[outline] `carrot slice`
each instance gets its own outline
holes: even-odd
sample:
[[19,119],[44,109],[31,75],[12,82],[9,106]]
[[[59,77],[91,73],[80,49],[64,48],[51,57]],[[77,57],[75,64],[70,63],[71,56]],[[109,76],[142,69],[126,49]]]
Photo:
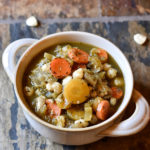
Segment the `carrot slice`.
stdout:
[[106,100],[102,100],[104,101],[101,101],[98,105],[96,113],[97,118],[101,119],[102,120],[106,120],[108,118],[110,111],[110,105],[108,101]]
[[112,92],[112,97],[117,98],[115,99],[119,99],[123,96],[123,92],[120,88],[114,87],[111,88]]
[[65,77],[69,75],[71,72],[71,67],[69,62],[63,58],[55,58],[50,64],[50,66],[51,72],[53,76],[60,79]]
[[72,72],[73,72],[78,69],[81,68],[86,68],[86,66],[87,65],[83,64],[74,63],[72,67]]
[[47,108],[47,112],[51,117],[55,117],[60,115],[61,113],[61,108],[58,107],[56,103],[52,102],[51,101],[47,99],[46,102]]
[[99,48],[98,51],[100,51],[96,54],[101,58],[99,59],[103,62],[106,62],[108,58],[108,53],[104,50]]
[[68,55],[74,62],[78,63],[87,64],[88,62],[88,58],[89,54],[84,51],[77,48],[72,48],[68,53]]

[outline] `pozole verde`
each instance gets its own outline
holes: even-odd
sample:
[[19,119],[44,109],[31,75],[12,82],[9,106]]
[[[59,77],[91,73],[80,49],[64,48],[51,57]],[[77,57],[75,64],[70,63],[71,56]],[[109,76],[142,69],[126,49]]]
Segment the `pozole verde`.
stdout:
[[62,43],[64,44],[55,45],[47,49],[36,57],[32,61],[28,67],[24,75],[23,84],[24,94],[27,101],[35,113],[42,119],[52,124],[60,127],[71,128],[81,128],[93,125],[101,122],[105,120],[114,114],[117,110],[123,98],[124,92],[124,81],[122,73],[119,67],[113,58],[104,50],[88,44],[74,42]]

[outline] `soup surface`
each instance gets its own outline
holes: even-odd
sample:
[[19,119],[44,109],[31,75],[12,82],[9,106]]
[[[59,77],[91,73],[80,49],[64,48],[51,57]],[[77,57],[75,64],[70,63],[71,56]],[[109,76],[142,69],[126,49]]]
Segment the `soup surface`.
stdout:
[[104,50],[88,44],[80,43],[71,42],[67,43],[63,43],[58,45],[55,45],[45,50],[35,58],[32,61],[28,67],[24,75],[23,82],[24,95],[25,95],[27,101],[35,113],[42,119],[50,123],[59,127],[72,128],[81,128],[97,124],[105,120],[114,114],[117,110],[123,98],[124,92],[124,81],[122,73],[119,67],[113,58]]

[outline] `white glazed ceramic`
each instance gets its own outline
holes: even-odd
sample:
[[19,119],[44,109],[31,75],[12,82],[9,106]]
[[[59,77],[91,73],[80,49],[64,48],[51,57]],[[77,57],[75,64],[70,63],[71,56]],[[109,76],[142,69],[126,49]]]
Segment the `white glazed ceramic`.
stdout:
[[[84,32],[76,32],[70,31],[72,32],[63,32],[50,35],[43,38],[39,40],[35,39],[24,39],[18,40],[10,44],[5,50],[3,54],[2,60],[4,68],[14,85],[16,94],[19,102],[23,110],[25,116],[34,129],[38,131],[42,135],[58,143],[70,145],[78,145],[87,144],[98,140],[106,136],[125,136],[134,134],[140,131],[145,127],[149,120],[150,116],[149,108],[148,104],[144,98],[140,94],[140,93],[135,90],[133,91],[133,77],[131,69],[129,64],[126,58],[120,50],[113,44],[107,40],[99,36],[92,34]],[[27,67],[32,59],[37,55],[44,49],[52,45],[57,44],[64,42],[70,42],[68,41],[81,42],[86,43],[100,47],[108,51],[108,52],[117,62],[123,73],[124,78],[125,82],[125,93],[123,101],[116,113],[105,121],[99,124],[92,126],[84,128],[71,129],[67,128],[59,128],[48,123],[42,120],[33,113],[29,107],[23,95],[22,85],[22,81],[23,75]],[[134,112],[131,117],[124,121],[120,122],[119,121],[127,106],[131,98],[132,92],[134,93],[132,99],[136,103],[136,108]],[[20,59],[16,67],[15,62],[15,57],[18,50],[22,47],[27,45],[31,45],[25,52]]]

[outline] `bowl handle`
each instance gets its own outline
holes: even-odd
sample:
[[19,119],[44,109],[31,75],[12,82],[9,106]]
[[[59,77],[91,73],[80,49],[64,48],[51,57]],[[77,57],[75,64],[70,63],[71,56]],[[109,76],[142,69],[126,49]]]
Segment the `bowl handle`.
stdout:
[[17,52],[23,47],[25,46],[29,46],[38,40],[36,39],[29,38],[25,38],[23,39],[17,40],[13,42],[7,46],[3,53],[2,59],[2,63],[5,70],[7,74],[12,82],[13,83],[14,83],[15,75],[16,68],[16,64],[15,60]]
[[123,121],[119,123],[115,124],[107,129],[98,134],[100,135],[98,136],[108,136],[113,137],[122,136],[126,136],[134,134],[140,131],[146,126],[150,119],[150,113],[149,106],[147,102],[143,96],[136,90],[134,89],[132,96],[132,100],[135,102],[136,106],[134,113],[126,120]]

